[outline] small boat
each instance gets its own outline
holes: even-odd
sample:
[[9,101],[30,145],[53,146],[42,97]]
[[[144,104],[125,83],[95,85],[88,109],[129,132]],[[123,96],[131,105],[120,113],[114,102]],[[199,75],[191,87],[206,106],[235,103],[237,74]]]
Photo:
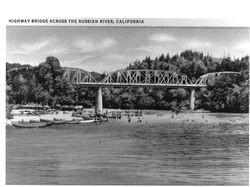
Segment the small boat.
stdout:
[[61,121],[54,121],[53,120],[52,125],[61,125],[62,124]]
[[97,120],[92,119],[90,120],[82,120],[78,123],[82,124],[87,123],[92,123],[96,121]]
[[47,126],[49,126],[53,125],[53,120],[40,118],[40,122],[45,122]]
[[40,122],[53,122],[53,120],[40,118]]
[[60,118],[53,118],[54,121],[62,121],[62,119]]
[[82,118],[85,120],[90,120],[95,119],[93,117],[86,115],[76,114],[72,114],[73,117],[77,117]]
[[66,122],[68,124],[79,124],[80,122],[80,120],[71,120]]
[[29,124],[30,122],[31,121],[20,120],[22,121],[18,121],[14,122],[13,120],[13,123],[17,123],[16,122],[25,124]]
[[85,120],[93,120],[95,118],[88,116],[80,116]]
[[46,126],[52,126],[53,125],[53,121],[51,122],[45,122],[46,124]]
[[44,122],[30,123],[17,122],[13,122],[12,125],[19,128],[40,128],[45,127],[48,125]]
[[39,120],[32,120],[32,119],[28,121],[31,123],[37,123],[42,121]]
[[54,119],[53,124],[58,125],[64,124],[68,121],[67,120],[56,118],[52,118]]

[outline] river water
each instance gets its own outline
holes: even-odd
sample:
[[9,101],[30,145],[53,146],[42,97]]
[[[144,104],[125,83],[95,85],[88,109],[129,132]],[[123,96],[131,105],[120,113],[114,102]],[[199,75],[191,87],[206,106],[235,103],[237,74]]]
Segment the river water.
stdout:
[[146,123],[131,124],[123,123],[115,120],[106,123],[96,124],[52,126],[47,128],[35,129],[20,129],[12,127],[6,127],[6,141],[7,146],[6,155],[6,184],[13,184],[115,184],[154,184],[177,185],[248,185],[248,172],[249,174],[248,151],[249,143],[248,136],[249,130],[247,124],[222,124],[218,125],[208,124],[193,124],[189,125],[181,124],[170,124],[166,123],[144,124]]

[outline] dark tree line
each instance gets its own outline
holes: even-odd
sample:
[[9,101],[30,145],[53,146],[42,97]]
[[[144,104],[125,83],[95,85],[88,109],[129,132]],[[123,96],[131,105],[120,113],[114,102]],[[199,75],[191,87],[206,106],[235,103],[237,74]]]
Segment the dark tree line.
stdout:
[[[141,61],[137,60],[126,69],[158,69],[178,72],[186,74],[192,81],[197,80],[201,75],[212,72],[229,71],[236,71],[241,73],[238,75],[229,75],[218,77],[213,85],[211,85],[196,92],[196,108],[199,108],[213,111],[236,112],[248,112],[249,98],[249,78],[248,74],[249,62],[249,55],[240,59],[232,59],[228,57],[217,58],[198,52],[188,50],[173,56],[163,54],[153,59],[147,57]],[[85,107],[93,107],[95,102],[96,88],[86,88],[75,85],[69,85],[61,79],[63,71],[58,59],[54,57],[47,57],[46,61],[29,71],[21,71],[7,74],[7,84],[10,88],[7,90],[8,102],[14,104],[36,103],[43,104],[47,104],[51,106],[64,105],[82,105]],[[103,88],[103,97],[104,107],[110,108],[161,109],[171,109],[180,106],[184,109],[188,109],[189,105],[190,90],[181,88],[177,89],[157,88]],[[7,63],[6,68],[7,70],[18,67],[28,67],[29,65],[12,64]],[[98,80],[105,76],[94,72],[90,73]]]

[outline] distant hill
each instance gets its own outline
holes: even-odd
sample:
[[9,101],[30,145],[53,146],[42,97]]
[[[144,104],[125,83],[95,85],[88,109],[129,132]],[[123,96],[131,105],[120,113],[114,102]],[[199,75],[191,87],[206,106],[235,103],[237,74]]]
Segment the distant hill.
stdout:
[[104,77],[104,75],[93,71],[89,73],[94,77],[96,81],[101,81]]
[[33,67],[31,65],[27,64],[21,65],[23,64],[16,63],[12,63],[6,62],[6,71],[7,71],[14,68],[27,67]]

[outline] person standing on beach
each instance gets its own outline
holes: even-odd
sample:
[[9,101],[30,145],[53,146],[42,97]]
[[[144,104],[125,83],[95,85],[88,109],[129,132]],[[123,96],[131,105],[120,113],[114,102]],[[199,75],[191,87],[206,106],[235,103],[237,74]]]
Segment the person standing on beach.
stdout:
[[128,114],[128,123],[132,122],[131,121],[131,118],[129,112]]

